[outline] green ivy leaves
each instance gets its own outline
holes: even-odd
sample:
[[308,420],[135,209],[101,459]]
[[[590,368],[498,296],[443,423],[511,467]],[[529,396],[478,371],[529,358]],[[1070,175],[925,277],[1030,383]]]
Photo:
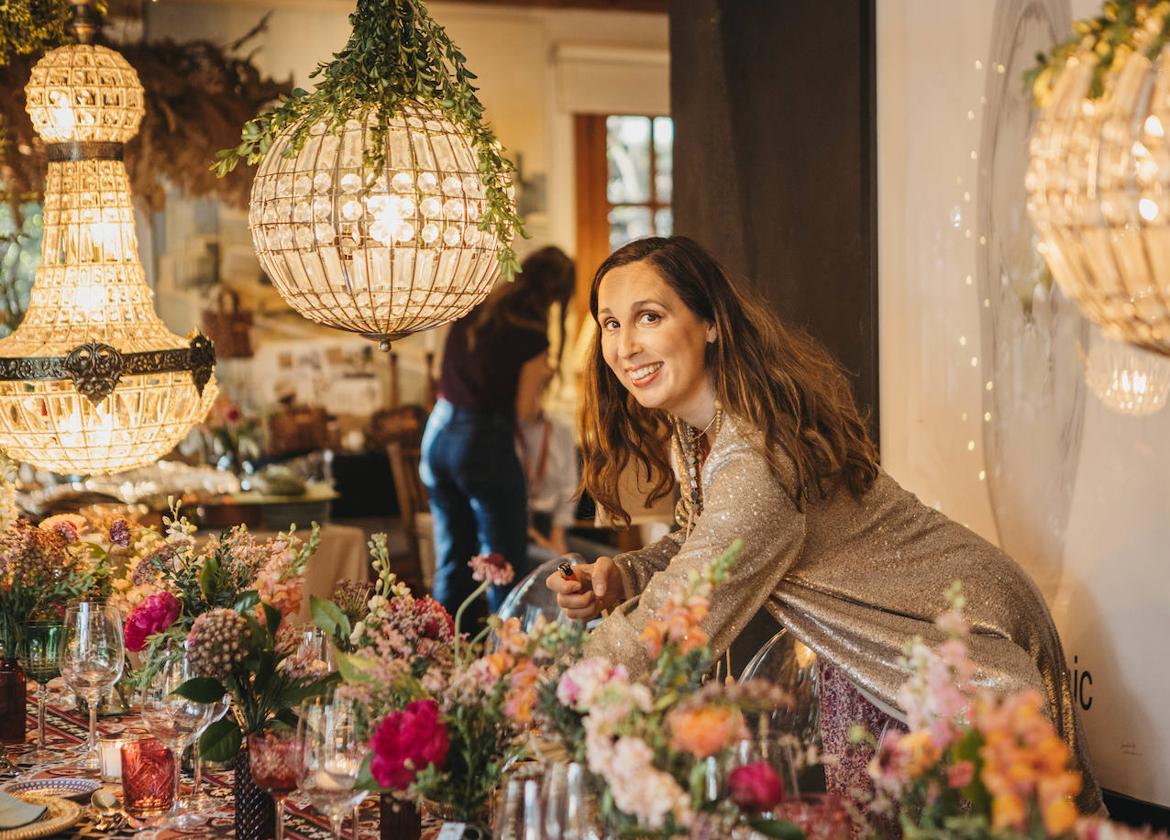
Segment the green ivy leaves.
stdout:
[[483,118],[483,108],[470,81],[477,77],[465,67],[466,59],[439,24],[430,17],[423,0],[358,0],[356,9],[350,16],[353,31],[345,47],[329,63],[318,66],[311,76],[320,80],[312,94],[297,88],[275,107],[244,124],[239,145],[219,151],[211,168],[222,178],[242,161],[252,166],[261,159],[277,136],[289,129],[294,132],[286,154],[293,157],[302,147],[313,124],[323,122],[330,131],[339,132],[349,119],[364,121],[372,116],[371,143],[364,162],[369,170],[381,168],[385,158],[385,139],[391,119],[400,113],[405,101],[414,100],[433,106],[467,134],[477,158],[477,169],[485,187],[486,206],[478,227],[494,236],[499,244],[497,255],[503,274],[510,278],[520,269],[511,245],[515,235],[523,235],[523,225],[506,193],[514,166],[503,154],[497,138]]

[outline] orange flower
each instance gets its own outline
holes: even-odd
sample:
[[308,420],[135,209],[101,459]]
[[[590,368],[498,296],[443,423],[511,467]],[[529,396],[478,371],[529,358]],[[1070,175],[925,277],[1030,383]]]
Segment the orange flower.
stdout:
[[747,737],[747,730],[742,714],[737,708],[718,705],[710,705],[691,709],[676,709],[668,714],[667,722],[671,733],[671,745],[673,749],[688,752],[699,758],[705,758],[720,752],[735,741]]
[[1060,798],[1050,802],[1043,808],[1043,818],[1046,831],[1051,836],[1061,836],[1070,831],[1078,820],[1078,812],[1072,801],[1068,798]]
[[919,730],[909,733],[900,738],[897,744],[898,751],[903,754],[903,765],[908,778],[917,778],[936,765],[941,756],[940,752],[931,737],[929,730]]
[[1015,794],[1004,794],[994,797],[992,804],[992,822],[994,830],[1000,830],[1008,828],[1023,829],[1025,820],[1025,805],[1023,800]]

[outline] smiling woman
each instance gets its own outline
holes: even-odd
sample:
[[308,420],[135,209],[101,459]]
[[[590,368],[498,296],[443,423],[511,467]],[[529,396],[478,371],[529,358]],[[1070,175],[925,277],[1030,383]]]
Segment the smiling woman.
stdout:
[[[813,340],[784,326],[749,292],[732,284],[720,266],[693,241],[676,237],[639,240],[616,251],[599,269],[592,285],[591,308],[600,328],[587,376],[582,432],[585,486],[613,518],[630,520],[617,498],[617,478],[629,463],[666,474],[671,464],[683,490],[675,517],[681,528],[647,548],[575,567],[573,580],[556,573],[546,581],[570,617],[587,620],[610,610],[590,638],[590,652],[622,663],[634,675],[650,666],[639,635],[676,586],[740,538],[744,549],[729,578],[715,589],[703,626],[717,655],[723,653],[762,607],[818,655],[823,672],[821,732],[826,751],[846,750],[849,724],[864,720],[877,737],[891,716],[899,719],[897,689],[908,675],[901,651],[914,636],[940,641],[933,619],[947,609],[945,592],[958,579],[970,595],[968,615],[976,629],[969,643],[983,684],[1006,691],[1035,686],[1046,698],[1048,712],[1076,755],[1085,779],[1080,806],[1091,813],[1100,807],[1100,793],[1085,755],[1061,644],[1042,597],[1026,574],[996,547],[922,503],[882,471],[842,370]],[[831,789],[845,796],[868,785],[865,757],[854,751],[828,775]],[[668,477],[653,492],[662,496],[672,488]]]

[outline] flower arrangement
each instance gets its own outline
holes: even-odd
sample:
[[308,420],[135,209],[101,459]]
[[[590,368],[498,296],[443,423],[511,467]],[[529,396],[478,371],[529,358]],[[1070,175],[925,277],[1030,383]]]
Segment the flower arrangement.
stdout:
[[[460,632],[460,621],[467,604],[484,594],[492,583],[507,583],[514,571],[499,555],[478,556],[469,563],[481,584],[457,611],[454,620],[433,598],[416,598],[391,570],[383,536],[377,535],[369,544],[377,579],[364,610],[355,609],[352,592],[345,592],[350,607],[314,599],[312,605],[316,623],[334,640],[344,690],[360,698],[369,715],[370,759],[365,778],[366,787],[406,798],[434,802],[444,811],[468,822],[481,818],[508,762],[521,753],[520,729],[533,719],[540,666],[550,658],[544,649],[563,633],[556,625],[540,625],[529,635],[520,631],[518,619],[502,622],[495,618],[473,639]],[[494,636],[495,648],[488,652],[488,635]]]
[[1071,752],[1048,718],[1043,697],[1033,689],[1002,696],[973,685],[974,666],[968,656],[967,639],[969,628],[962,613],[966,600],[957,582],[947,592],[949,607],[935,622],[946,638],[933,650],[917,638],[908,646],[905,662],[912,675],[899,691],[898,702],[908,715],[909,731],[886,737],[879,746],[870,769],[878,793],[872,809],[886,815],[896,806],[904,837],[943,840],[1043,840],[1053,838],[1151,837],[1150,833],[1135,833],[1106,822],[1080,819],[1074,800],[1082,785],[1081,775],[1070,767]]
[[150,550],[134,558],[112,585],[127,608],[124,627],[127,649],[133,653],[145,653],[144,680],[170,656],[179,654],[200,616],[219,610],[249,613],[262,620],[268,608],[284,619],[299,612],[302,600],[304,568],[319,543],[319,530],[315,523],[308,540],[299,539],[294,529],[260,542],[243,526],[238,526],[199,545],[194,538],[195,527],[175,507],[165,521],[166,537],[151,541],[141,537]]
[[299,646],[299,633],[295,627],[283,623],[286,617],[273,605],[261,601],[258,606],[246,598],[238,607],[215,607],[195,617],[185,640],[185,647],[192,666],[198,675],[179,686],[175,692],[196,702],[213,703],[226,695],[231,698],[234,714],[212,724],[200,738],[199,747],[204,758],[221,762],[233,761],[239,754],[244,738],[272,726],[295,726],[293,709],[306,700],[324,693],[337,682],[337,675],[329,671],[327,665]]
[[699,686],[712,661],[708,638],[702,627],[714,587],[726,579],[743,545],[738,541],[701,573],[671,594],[660,611],[643,629],[642,642],[655,663],[646,682],[632,681],[624,668],[600,657],[582,658],[562,670],[557,680],[540,691],[539,712],[549,731],[561,739],[571,756],[582,756],[604,785],[600,807],[620,837],[683,836],[702,823],[717,835],[742,825],[768,837],[801,837],[798,827],[767,816],[785,798],[784,784],[772,766],[758,761],[734,769],[727,780],[727,796],[713,795],[708,782],[708,759],[721,756],[749,735],[746,714],[775,710],[787,700],[779,690],[763,681]]
[[244,464],[258,459],[261,454],[261,428],[258,418],[244,412],[240,406],[221,392],[200,429],[208,462],[220,469],[240,470]]
[[0,644],[6,657],[16,657],[22,638],[22,626],[30,621],[53,616],[62,617],[66,602],[91,591],[101,574],[101,568],[70,549],[70,543],[53,527],[41,528],[22,519],[15,519],[0,534]]

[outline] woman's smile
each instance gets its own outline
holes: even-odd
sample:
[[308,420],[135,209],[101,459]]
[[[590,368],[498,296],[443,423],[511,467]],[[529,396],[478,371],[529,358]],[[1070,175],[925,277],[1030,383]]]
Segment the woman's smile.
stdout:
[[634,387],[641,388],[646,387],[653,383],[658,377],[658,373],[662,368],[664,363],[660,362],[644,365],[634,369],[627,369],[627,375],[631,383]]

